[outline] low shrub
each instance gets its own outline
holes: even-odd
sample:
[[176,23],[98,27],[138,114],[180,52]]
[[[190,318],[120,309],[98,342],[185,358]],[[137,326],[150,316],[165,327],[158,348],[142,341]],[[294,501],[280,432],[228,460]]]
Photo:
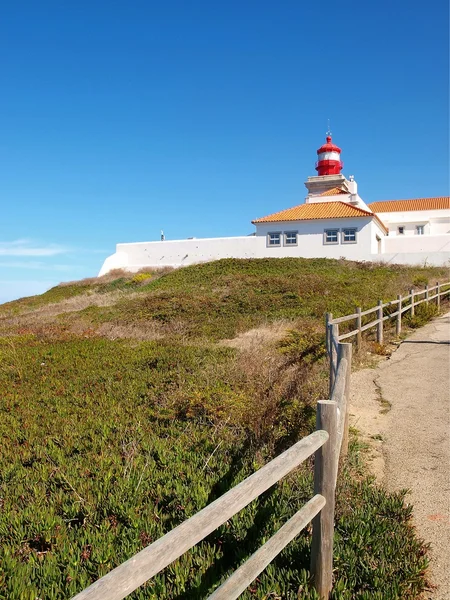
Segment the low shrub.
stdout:
[[388,356],[392,354],[392,351],[387,344],[380,343],[375,341],[374,341],[370,343],[370,349],[373,354],[376,354],[382,356]]
[[150,279],[151,280],[153,276],[152,273],[148,272],[141,272],[136,274],[130,279],[128,283],[130,284],[134,283],[135,284],[139,284],[148,283]]
[[428,286],[429,278],[427,275],[423,274],[418,274],[413,278],[412,283],[416,288],[424,288],[427,284]]
[[290,362],[294,362],[310,364],[326,356],[325,334],[317,331],[315,326],[304,326],[301,331],[297,330],[289,330],[287,334],[283,339],[279,341],[278,346],[281,352],[289,357]]
[[412,317],[409,313],[405,318],[405,322],[407,326],[414,329],[416,328],[420,328],[437,315],[439,311],[437,305],[431,302],[427,303],[424,302],[419,305],[415,307],[415,313]]

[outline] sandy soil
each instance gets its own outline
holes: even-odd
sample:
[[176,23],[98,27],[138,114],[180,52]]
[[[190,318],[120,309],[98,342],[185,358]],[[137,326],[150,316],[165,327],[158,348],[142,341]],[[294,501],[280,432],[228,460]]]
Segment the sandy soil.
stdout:
[[284,321],[279,321],[262,326],[247,331],[231,339],[221,340],[220,345],[236,348],[242,351],[252,351],[259,348],[261,346],[276,342],[284,337],[289,329],[295,328],[292,322]]

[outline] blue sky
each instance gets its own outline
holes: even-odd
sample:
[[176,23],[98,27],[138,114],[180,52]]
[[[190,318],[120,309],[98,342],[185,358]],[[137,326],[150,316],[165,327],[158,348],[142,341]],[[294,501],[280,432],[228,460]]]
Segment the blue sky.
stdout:
[[0,10],[1,93],[0,98],[0,193],[3,214],[0,223],[0,301],[41,292],[56,283],[96,275],[105,257],[114,252],[116,242],[157,240],[162,228],[167,239],[248,234],[253,230],[251,219],[303,202],[305,195],[304,180],[314,174],[315,150],[322,144],[329,117],[334,141],[343,148],[344,174],[354,174],[365,202],[448,194],[448,5],[444,0],[427,3],[401,0],[394,2],[302,2],[298,0],[158,1],[45,0],[25,2],[19,0],[3,4]]

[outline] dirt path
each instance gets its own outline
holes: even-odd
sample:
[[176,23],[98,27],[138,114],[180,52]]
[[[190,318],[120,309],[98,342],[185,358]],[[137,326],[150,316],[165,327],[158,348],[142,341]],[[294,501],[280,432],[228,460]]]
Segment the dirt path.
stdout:
[[407,338],[389,360],[382,362],[374,369],[366,369],[352,374],[351,424],[358,429],[370,444],[373,470],[378,480],[384,483],[389,490],[408,488],[411,492],[407,499],[414,505],[414,519],[419,535],[431,544],[431,579],[436,588],[428,593],[427,598],[434,600],[450,600],[450,340],[450,312],[422,328]]

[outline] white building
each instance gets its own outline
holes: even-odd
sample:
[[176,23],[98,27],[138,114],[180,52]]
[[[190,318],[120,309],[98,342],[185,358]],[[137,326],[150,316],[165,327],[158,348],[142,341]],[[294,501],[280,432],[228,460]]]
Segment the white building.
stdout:
[[326,143],[318,151],[317,176],[309,177],[305,184],[308,192],[304,203],[254,220],[256,230],[253,235],[237,237],[192,239],[171,241],[167,240],[117,244],[115,253],[106,259],[100,271],[100,276],[117,267],[136,272],[144,267],[181,266],[225,258],[300,257],[312,258],[320,257],[408,264],[450,265],[450,197],[375,202],[367,206],[358,194],[356,182],[353,177],[346,179],[341,173],[340,148],[334,145],[329,135]]
[[389,230],[389,237],[401,236],[430,235],[450,234],[449,207],[449,197],[432,198],[392,201],[373,202],[370,206],[371,210],[382,218]]

